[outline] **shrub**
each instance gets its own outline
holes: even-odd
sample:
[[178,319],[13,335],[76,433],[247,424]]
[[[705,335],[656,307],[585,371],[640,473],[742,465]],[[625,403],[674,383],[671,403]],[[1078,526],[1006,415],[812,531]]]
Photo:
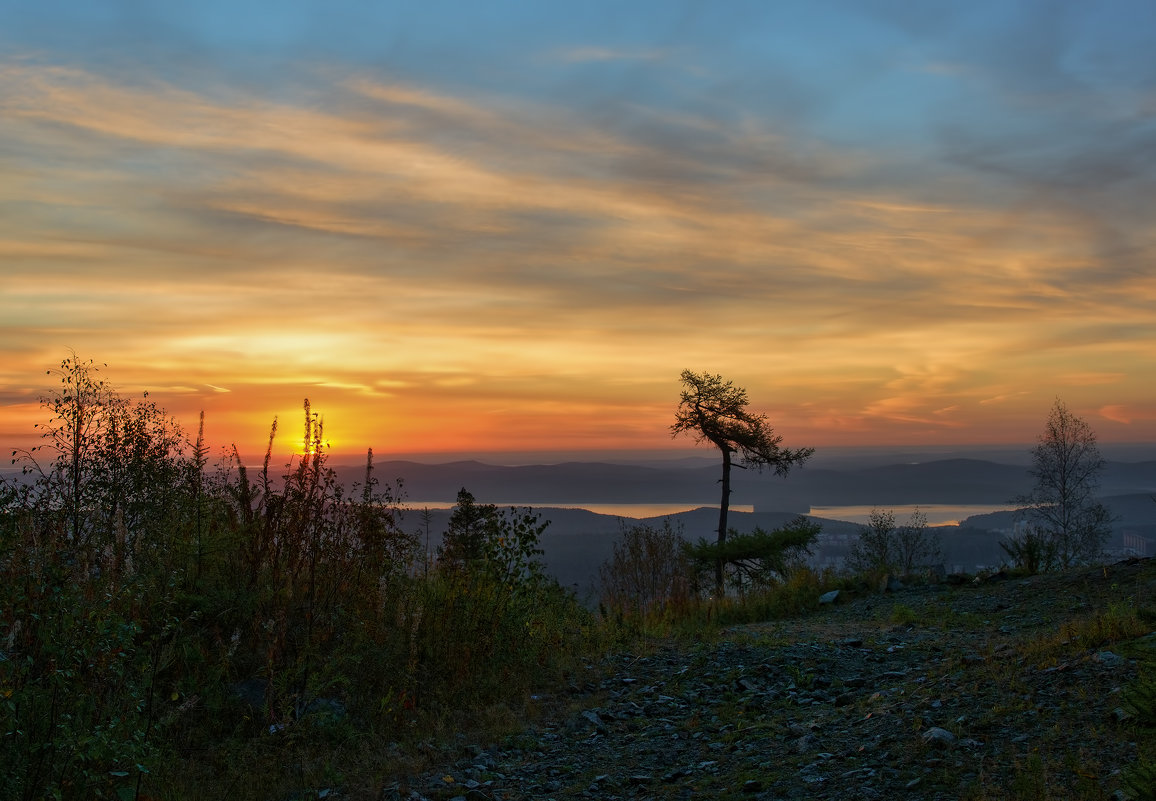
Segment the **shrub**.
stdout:
[[406,637],[406,670],[392,690],[408,701],[414,720],[423,720],[426,728],[444,723],[473,728],[481,711],[494,704],[523,704],[534,687],[564,674],[594,635],[592,618],[573,597],[553,581],[538,581],[518,587],[483,571],[437,572],[415,587],[416,594],[398,622]]
[[644,523],[622,524],[621,540],[615,544],[612,558],[599,567],[603,605],[620,612],[636,614],[660,611],[668,605],[685,603],[689,593],[688,565],[681,547],[683,541],[681,528],[676,528],[667,517],[660,528]]
[[788,579],[792,573],[802,567],[805,555],[810,554],[810,547],[820,530],[820,526],[800,516],[783,527],[767,532],[760,528],[744,535],[732,530],[724,543],[709,543],[702,539],[684,550],[700,576],[721,561],[734,584],[741,593],[748,589],[765,589]]
[[847,558],[847,567],[852,572],[871,576],[896,575],[909,576],[919,568],[928,566],[938,561],[942,556],[937,536],[928,531],[926,516],[917,509],[912,514],[906,524],[897,525],[892,510],[872,509],[868,524],[863,527]]
[[1055,569],[1059,565],[1057,544],[1046,532],[1035,526],[1028,526],[1016,536],[999,543],[1001,548],[1012,561],[1012,567],[1031,575]]

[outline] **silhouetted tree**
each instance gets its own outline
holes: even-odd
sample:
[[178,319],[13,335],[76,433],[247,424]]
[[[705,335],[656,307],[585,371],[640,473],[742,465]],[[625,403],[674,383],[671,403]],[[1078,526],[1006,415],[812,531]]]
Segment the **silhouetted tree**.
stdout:
[[485,555],[485,540],[494,537],[498,527],[499,513],[494,504],[478,504],[472,493],[463,487],[459,492],[441,545],[438,550],[438,562],[444,566],[453,566],[464,568],[481,561]]
[[938,563],[942,558],[942,551],[938,536],[928,530],[928,518],[920,509],[914,509],[907,523],[896,528],[896,551],[898,558],[897,566],[902,575],[910,575],[918,568],[924,568]]
[[13,462],[20,462],[25,475],[33,476],[39,492],[61,513],[63,540],[55,545],[82,563],[93,560],[104,548],[114,553],[117,565],[139,557],[142,546],[163,557],[171,533],[178,524],[176,517],[198,477],[196,463],[186,452],[189,445],[178,423],[145,396],[139,400],[123,399],[100,374],[100,366],[72,355],[62,361],[60,367],[47,373],[58,378],[60,387],[41,399],[42,406],[51,416],[47,423],[39,424],[44,442],[30,449],[13,451]]
[[479,504],[468,490],[461,488],[438,554],[438,564],[448,570],[483,571],[500,582],[522,586],[542,577],[540,539],[549,526],[549,521],[542,521],[541,516],[528,507],[499,510],[494,504]]
[[858,538],[852,545],[847,557],[847,567],[854,573],[887,573],[892,572],[897,561],[895,538],[896,523],[893,510],[875,508],[871,511],[867,525],[861,526]]
[[1030,529],[1054,548],[1054,561],[1059,568],[1066,568],[1080,562],[1094,561],[1099,556],[1111,529],[1111,517],[1107,509],[1095,499],[1101,472],[1106,464],[1099,451],[1095,433],[1085,421],[1073,414],[1061,400],[1056,399],[1038,443],[1032,452],[1032,475],[1036,482],[1032,492],[1015,500]]
[[[765,415],[749,412],[746,390],[719,376],[684,370],[680,377],[683,387],[675,422],[671,427],[672,436],[690,432],[697,442],[707,441],[719,448],[723,456],[720,511],[717,542],[720,546],[726,542],[732,466],[762,468],[772,467],[777,475],[786,475],[791,467],[803,464],[814,452],[813,448],[789,449],[780,447],[782,439],[767,423]],[[724,561],[716,560],[716,590],[721,595],[724,590]]]
[[928,531],[928,523],[926,515],[916,508],[906,524],[897,525],[893,511],[876,508],[872,510],[867,524],[861,528],[859,537],[852,547],[847,558],[847,567],[853,572],[910,575],[918,568],[926,566],[942,557],[938,538]]
[[[85,546],[90,533],[86,525],[85,508],[93,506],[91,480],[94,443],[105,432],[109,409],[121,402],[115,391],[99,374],[100,369],[92,360],[82,361],[74,353],[62,361],[59,369],[49,370],[47,374],[59,378],[60,387],[48,395],[40,398],[41,404],[51,415],[49,422],[35,425],[42,430],[43,443],[30,449],[13,451],[13,463],[21,461],[25,475],[36,475],[44,487],[51,487],[67,520],[67,538],[73,548]],[[54,454],[51,464],[43,465],[37,454],[43,450]]]

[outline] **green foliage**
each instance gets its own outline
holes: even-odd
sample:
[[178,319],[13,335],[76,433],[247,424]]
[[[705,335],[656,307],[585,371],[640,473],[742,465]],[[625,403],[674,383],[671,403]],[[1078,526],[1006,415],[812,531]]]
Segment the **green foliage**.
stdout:
[[1156,762],[1150,761],[1142,761],[1123,772],[1122,777],[1122,783],[1128,797],[1137,801],[1156,801]]
[[769,532],[759,528],[749,533],[742,534],[732,530],[727,539],[720,543],[709,543],[702,539],[696,543],[685,547],[686,556],[702,571],[720,562],[725,565],[733,583],[740,589],[763,589],[786,580],[792,572],[801,568],[805,555],[810,554],[810,548],[822,527],[801,516],[784,526]]
[[916,611],[906,604],[893,604],[888,618],[891,623],[897,625],[911,625],[920,622],[920,616]]
[[[149,759],[152,750],[147,709],[151,701],[150,650],[139,626],[115,609],[102,610],[101,604],[91,604],[72,583],[59,581],[52,571],[35,576],[5,594],[5,618],[0,634],[5,644],[5,659],[0,663],[3,715],[0,767],[7,777],[0,797],[38,797],[46,790],[67,788],[74,793],[94,798],[116,797],[112,794]],[[15,565],[6,562],[5,573]]]
[[818,598],[831,587],[833,578],[829,575],[817,573],[809,568],[802,567],[791,572],[786,580],[770,586],[749,595],[740,603],[732,603],[719,610],[719,621],[724,625],[741,622],[754,622],[781,618],[802,614],[818,607]]
[[1156,728],[1156,675],[1152,668],[1151,663],[1147,663],[1135,680],[1123,690],[1122,696],[1126,709],[1132,714],[1136,724],[1149,728]]
[[[700,540],[695,544],[687,544],[667,520],[661,529],[640,523],[623,529],[623,541],[616,546],[614,558],[601,567],[604,591],[601,607],[603,619],[613,632],[662,637],[674,634],[697,637],[708,636],[721,625],[772,619],[802,613],[818,607],[818,597],[830,587],[832,576],[816,574],[804,565],[803,558],[821,528],[801,517],[770,533],[759,529],[747,534],[734,533],[721,545]],[[708,574],[719,559],[728,565],[728,573],[741,591],[738,597],[713,595],[704,597],[696,592],[701,576]]]
[[520,508],[512,507],[498,516],[495,536],[485,538],[482,543],[483,560],[489,573],[499,582],[516,590],[526,585],[535,584],[543,580],[542,564],[539,559],[543,552],[539,547],[541,536],[548,529],[549,521],[542,521],[541,516],[528,507]]
[[[1151,745],[1150,731],[1156,726],[1156,674],[1153,670],[1153,664],[1149,659],[1142,663],[1140,673],[1122,692],[1124,707],[1132,716],[1129,722],[1144,731],[1144,741]],[[1143,801],[1151,801],[1156,798],[1156,755],[1149,748],[1141,752],[1139,760],[1122,773],[1122,782],[1130,797]]]
[[897,560],[893,542],[896,525],[893,511],[875,508],[871,511],[868,524],[861,527],[859,535],[847,558],[847,568],[854,573],[871,575],[891,573]]

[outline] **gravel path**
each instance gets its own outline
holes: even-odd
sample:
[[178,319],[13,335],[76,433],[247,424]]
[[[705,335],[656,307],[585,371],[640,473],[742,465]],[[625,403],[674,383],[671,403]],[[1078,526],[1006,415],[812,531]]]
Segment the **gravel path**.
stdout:
[[564,698],[543,699],[557,710],[497,747],[465,746],[456,761],[386,789],[386,799],[705,798],[798,799],[1119,798],[1120,772],[1135,760],[1137,730],[1120,711],[1119,689],[1136,675],[1127,645],[1110,643],[1112,626],[1137,597],[1151,609],[1156,598],[1156,568],[1146,559],[1063,575],[987,581],[981,584],[905,589],[827,606],[801,619],[731,628],[717,642],[695,646],[664,644],[645,654],[620,654],[589,670],[593,678]]

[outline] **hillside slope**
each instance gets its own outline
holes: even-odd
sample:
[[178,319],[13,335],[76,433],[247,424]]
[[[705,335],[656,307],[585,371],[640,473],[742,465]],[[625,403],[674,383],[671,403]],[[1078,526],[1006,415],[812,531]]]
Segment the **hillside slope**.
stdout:
[[539,699],[540,718],[501,744],[460,742],[436,767],[406,781],[414,799],[628,798],[883,799],[1111,798],[1121,787],[1121,772],[1134,764],[1141,749],[1153,759],[1152,742],[1121,709],[1121,692],[1137,675],[1138,661],[1156,654],[1152,623],[1156,616],[1156,566],[1149,559],[1055,575],[997,580],[957,587],[940,586],[861,596],[792,620],[731,628],[708,644],[665,643],[653,649],[614,655],[577,678],[568,692]]

